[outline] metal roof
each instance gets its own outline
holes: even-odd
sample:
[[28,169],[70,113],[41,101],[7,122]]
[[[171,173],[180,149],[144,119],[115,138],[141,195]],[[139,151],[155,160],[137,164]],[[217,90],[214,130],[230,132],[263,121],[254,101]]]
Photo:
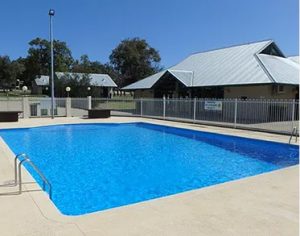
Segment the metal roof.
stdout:
[[126,87],[124,89],[128,88],[129,89],[140,89],[151,88],[160,78],[166,71],[166,70],[159,72],[142,80],[141,80]]
[[172,74],[174,76],[181,82],[186,86],[188,87],[193,85],[193,81],[194,73],[193,71],[175,70],[170,70],[172,69],[168,70],[168,72]]
[[35,80],[35,81],[38,86],[48,86],[49,84],[49,76],[41,75],[42,76],[38,76]]
[[287,58],[299,64],[300,63],[299,58],[299,56],[292,56]]
[[[257,55],[268,46],[273,43],[272,39],[271,40],[263,41],[225,48],[199,53],[193,54],[176,65],[171,67],[168,69],[127,86],[123,88],[128,90],[145,89],[151,88],[162,76],[168,70],[173,76],[188,87],[220,86],[231,85],[263,84],[274,83],[274,81],[281,81],[281,83],[290,83],[291,79],[276,72],[276,68],[272,68],[283,62],[282,69],[289,68],[285,60],[276,60],[276,65],[263,57],[263,61],[267,64],[264,68],[263,63]],[[270,73],[272,77],[280,76],[280,78],[272,79],[266,71],[266,67],[274,72]],[[299,68],[295,70],[291,68],[288,73],[292,73],[294,78],[296,72]],[[294,85],[294,79],[292,81]]]
[[[108,74],[89,74],[79,73],[61,72],[57,72],[55,73],[58,79],[60,79],[64,76],[77,76],[78,79],[81,79],[84,75],[88,75],[90,79],[90,84],[91,86],[108,87],[118,87]],[[49,76],[48,76],[43,75],[38,78],[35,79],[36,84],[39,86],[48,86],[49,84]]]
[[108,74],[91,74],[79,73],[61,72],[56,72],[56,75],[58,79],[62,78],[64,76],[76,76],[79,78],[77,79],[82,79],[82,77],[86,75],[89,76],[90,80],[90,85],[92,86],[111,87],[118,87]]
[[276,83],[285,84],[292,84],[296,85],[299,84],[299,64],[287,58],[285,58],[274,56],[264,54],[261,54],[257,55],[263,64],[265,68],[271,76],[275,81]]

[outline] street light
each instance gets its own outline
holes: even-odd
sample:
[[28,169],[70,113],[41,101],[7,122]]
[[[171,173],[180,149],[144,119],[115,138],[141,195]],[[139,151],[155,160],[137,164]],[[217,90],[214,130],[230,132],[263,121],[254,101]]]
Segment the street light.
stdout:
[[55,14],[55,11],[52,9],[49,10],[50,24],[50,36],[51,54],[51,77],[50,75],[51,81],[51,111],[52,119],[54,119],[54,62],[53,45],[53,35],[52,22],[52,18]]
[[67,97],[69,97],[69,93],[71,90],[71,88],[70,87],[66,87]]

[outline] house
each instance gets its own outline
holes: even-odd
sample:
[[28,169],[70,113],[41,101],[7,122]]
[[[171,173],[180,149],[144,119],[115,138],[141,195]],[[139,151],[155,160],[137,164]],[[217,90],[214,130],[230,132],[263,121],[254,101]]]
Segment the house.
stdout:
[[[90,87],[92,87],[99,95],[99,97],[111,97],[113,93],[113,89],[118,87],[108,74],[90,74],[80,73],[60,72],[56,72],[55,75],[58,80],[69,79],[75,79],[80,80],[84,78],[86,76],[90,81],[89,80]],[[41,94],[48,93],[47,91],[50,89],[49,84],[49,76],[41,75],[43,76],[37,76],[37,78],[33,81],[32,86],[32,93],[37,94]]]
[[175,98],[190,98],[194,97],[203,98],[238,98],[245,99],[258,98],[291,99],[298,98],[299,84],[299,63],[295,62],[295,58],[287,58],[272,39],[265,41],[257,42],[197,53],[191,55],[176,65],[127,86],[122,90],[134,91],[136,98],[142,97],[149,98],[160,98],[164,97]]

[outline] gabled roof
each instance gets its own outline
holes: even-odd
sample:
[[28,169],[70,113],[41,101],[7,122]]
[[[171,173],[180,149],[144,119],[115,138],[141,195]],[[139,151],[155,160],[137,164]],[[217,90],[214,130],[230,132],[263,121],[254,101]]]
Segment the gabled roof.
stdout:
[[90,85],[92,86],[111,87],[118,87],[108,74],[91,74],[79,73],[61,72],[56,72],[56,75],[58,79],[59,79],[65,76],[78,77],[76,78],[81,79],[82,77],[87,75],[90,79]]
[[[271,39],[266,41],[263,41],[225,48],[199,53],[193,54],[176,65],[171,67],[167,70],[160,72],[123,88],[127,90],[146,89],[152,88],[153,85],[168,71],[184,84],[188,87],[220,86],[231,85],[265,84],[272,83],[277,83],[274,81],[281,81],[281,83],[286,83],[295,82],[295,80],[281,74],[279,78],[271,78],[279,75],[274,68],[272,68],[276,65],[264,57],[261,59],[256,55],[262,55],[261,52],[268,47],[274,45],[275,49],[277,47]],[[276,66],[283,63],[282,68],[289,68],[293,78],[295,77],[295,73],[299,68],[295,70],[291,68],[285,60],[277,60]],[[269,74],[266,70],[271,70],[274,72]],[[280,51],[280,56],[283,56]],[[267,65],[263,66],[265,62]]]
[[170,73],[187,87],[192,86],[193,82],[193,75],[194,77],[193,73],[195,72],[191,71],[177,70],[175,70],[169,69],[171,70],[166,70]]
[[[90,80],[90,85],[92,86],[111,87],[118,87],[108,74],[88,74],[80,73],[60,72],[56,72],[55,75],[56,75],[58,79],[60,79],[64,76],[73,76],[79,79],[80,79],[85,75],[89,76]],[[49,86],[49,76],[42,75],[35,79],[36,84],[39,86]]]
[[285,58],[274,56],[263,54],[259,54],[258,57],[261,61],[275,83],[284,84],[291,84],[295,85],[299,84],[299,64],[296,63],[287,58]]

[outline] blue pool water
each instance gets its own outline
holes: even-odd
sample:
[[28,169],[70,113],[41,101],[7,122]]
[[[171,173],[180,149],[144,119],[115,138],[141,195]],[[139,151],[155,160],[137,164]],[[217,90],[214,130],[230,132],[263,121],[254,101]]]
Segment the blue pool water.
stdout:
[[[132,123],[130,124],[94,124],[62,125],[23,129],[0,130],[0,135],[15,153],[27,153],[48,179],[53,188],[53,202],[62,213],[68,215],[79,215],[178,193],[266,172],[297,164],[299,152],[296,146],[216,134],[142,123]],[[36,180],[41,183],[39,178],[28,166],[26,167]]]

